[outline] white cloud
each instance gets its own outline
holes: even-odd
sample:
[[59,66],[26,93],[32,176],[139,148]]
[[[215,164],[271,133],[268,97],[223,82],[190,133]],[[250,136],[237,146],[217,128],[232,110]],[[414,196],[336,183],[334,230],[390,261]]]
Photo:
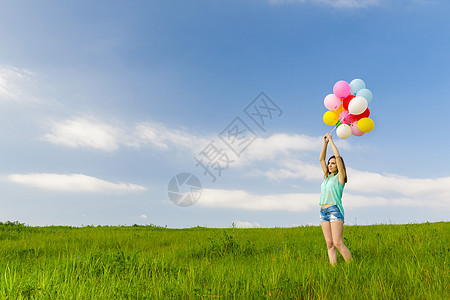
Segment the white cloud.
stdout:
[[309,137],[311,136],[293,134],[293,135],[286,134],[280,133],[282,134],[275,134],[267,138],[263,139],[263,138],[256,140],[252,145],[253,151],[262,154],[262,152],[275,153],[280,152],[282,153],[291,150],[315,150],[318,148],[322,147],[323,141],[323,137]]
[[198,152],[203,149],[199,147],[204,147],[211,141],[205,138],[188,133],[187,130],[182,131],[180,130],[167,128],[164,124],[152,122],[142,122],[135,126],[133,133],[134,138],[131,144],[138,147],[149,144],[157,148],[163,149],[163,150],[175,147],[181,149],[186,150],[186,149],[192,152]]
[[359,171],[348,167],[349,181],[346,188],[352,192],[357,192],[367,194],[377,194],[394,193],[409,197],[420,197],[424,199],[430,199],[441,198],[443,202],[449,203],[450,199],[450,177],[438,178],[411,178],[394,174],[390,175],[385,175],[373,172]]
[[147,216],[145,214],[141,214],[139,217],[143,219],[147,219]]
[[41,96],[42,83],[37,81],[37,77],[35,73],[27,69],[8,66],[0,66],[0,102],[9,102],[34,105],[35,104],[54,104],[58,101],[48,99]]
[[72,119],[53,123],[52,132],[44,135],[41,139],[57,145],[61,145],[76,148],[80,147],[85,148],[92,148],[107,151],[113,151],[117,149],[120,142],[121,136],[123,136],[121,129],[100,121],[92,117],[80,117]]
[[[347,168],[349,180],[347,184],[345,190],[350,193],[366,195],[376,195],[390,198],[391,196],[398,197],[407,197],[413,205],[417,201],[422,203],[421,199],[444,205],[450,204],[450,177],[436,178],[414,178],[393,174],[383,174]],[[250,176],[261,176],[269,179],[273,181],[280,181],[288,179],[302,179],[314,181],[319,181],[323,179],[323,175],[319,163],[311,163],[295,158],[292,154],[288,153],[280,158],[275,158],[274,155],[267,155],[270,159],[270,167],[265,169],[261,167],[251,172]],[[269,147],[269,153],[271,152]]]
[[258,138],[246,149],[244,158],[253,161],[255,161],[272,159],[279,155],[286,155],[293,151],[316,151],[321,149],[323,142],[323,138],[319,137],[312,137],[304,135],[298,135],[296,134],[292,135],[280,133],[282,134],[274,134],[267,138]]
[[51,132],[44,135],[39,139],[58,145],[75,148],[93,148],[99,150],[111,152],[116,150],[121,146],[137,148],[148,146],[162,150],[173,149],[181,151],[199,152],[209,141],[205,138],[191,134],[186,131],[167,128],[164,124],[153,122],[142,122],[131,128],[115,126],[91,116],[85,117],[76,117],[58,122],[54,122],[51,126]]
[[261,226],[258,222],[253,223],[245,221],[236,220],[234,223],[237,229],[238,228],[260,228]]
[[361,195],[357,195],[350,193],[344,192],[343,200],[344,210],[347,208],[371,207],[374,206],[400,206],[429,207],[433,206],[439,208],[443,208],[450,209],[450,202],[446,199],[432,198],[410,197],[395,197],[383,196]]
[[269,0],[270,3],[275,4],[299,3],[305,3],[320,4],[338,8],[362,8],[372,6],[376,6],[381,4],[382,0]]
[[[259,195],[242,190],[204,189],[201,197],[196,205],[203,207],[244,210],[257,211],[276,211],[303,212],[318,209],[320,193],[295,193],[277,194]],[[398,197],[361,195],[357,195],[344,191],[343,202],[345,209],[352,208],[380,206],[404,206],[427,207],[432,206],[449,209],[450,207],[450,200],[437,197],[432,198],[412,197]]]
[[0,67],[0,99],[5,100],[17,100],[21,98],[20,96],[23,95],[22,89],[20,87],[23,83],[32,80],[33,73],[28,70],[11,67],[6,67],[2,66],[4,67]]
[[146,187],[128,183],[114,183],[93,177],[81,174],[62,174],[40,173],[35,173],[31,174],[12,174],[7,177],[9,181],[31,187],[48,190],[63,192],[91,192],[95,193],[138,192],[146,190]]
[[274,4],[278,4],[295,3],[305,3],[309,1],[307,0],[267,0],[270,2],[268,3]]
[[[121,146],[136,148],[149,147],[159,150],[170,150],[187,153],[189,155],[197,155],[212,142],[217,147],[227,153],[233,162],[230,167],[244,166],[259,162],[277,162],[277,168],[285,166],[293,166],[291,157],[296,156],[301,152],[308,153],[320,151],[323,141],[323,137],[312,137],[304,135],[278,133],[265,138],[257,138],[245,151],[241,157],[236,157],[228,147],[215,135],[204,136],[193,134],[184,128],[180,129],[168,128],[165,124],[154,122],[142,122],[132,126],[126,126],[119,127],[90,116],[76,117],[58,122],[53,122],[49,132],[40,137],[41,140],[57,145],[75,148],[91,148],[111,152],[117,150]],[[352,148],[347,141],[339,140],[335,142],[340,149],[348,150]],[[305,166],[302,162],[303,168],[294,168],[293,172],[303,172],[306,177],[313,172],[306,172]],[[267,176],[275,177],[268,172]],[[289,175],[284,175],[280,178],[284,178]]]
[[277,181],[289,179],[297,179],[295,178],[310,180],[321,180],[323,177],[322,169],[319,165],[318,158],[316,164],[307,163],[298,159],[293,159],[288,157],[274,162],[275,166],[272,167],[268,170],[262,170],[253,172],[252,175],[257,175],[262,176],[274,181]]
[[224,208],[239,209],[259,211],[270,211],[274,210],[295,211],[307,211],[317,205],[319,195],[314,193],[310,194],[291,193],[289,194],[279,194],[259,195],[241,190],[208,189],[203,189],[201,199],[195,204],[204,207]]
[[338,8],[362,8],[371,6],[375,6],[381,4],[381,0],[315,0],[312,2],[315,2],[331,6]]
[[[121,145],[132,147],[141,147],[148,146],[163,150],[171,149],[192,154],[197,154],[213,140],[194,135],[185,130],[171,129],[160,123],[142,122],[130,129],[122,129],[90,117],[80,117],[53,124],[52,133],[44,135],[42,139],[55,144],[73,147],[89,147],[106,151],[114,151]],[[322,171],[318,163],[311,163],[297,158],[299,154],[319,152],[323,142],[323,137],[312,137],[303,135],[275,134],[266,138],[256,139],[248,148],[242,158],[237,158],[229,167],[248,165],[253,165],[252,171],[246,171],[245,176],[260,176],[276,181],[288,179],[302,179],[314,181],[322,181]],[[368,205],[395,203],[391,200],[394,195],[400,202],[403,196],[410,205],[422,205],[424,199],[443,205],[449,205],[450,197],[450,177],[440,178],[416,179],[398,175],[387,175],[348,168],[349,180],[346,189],[350,197],[359,197],[360,201],[353,201],[355,207],[364,202]],[[260,210],[301,210],[306,208],[291,199],[310,199],[312,194],[297,194],[267,195],[261,196],[241,191],[209,190],[210,195],[201,198],[208,199],[202,204],[206,206],[228,207],[231,202],[233,207],[248,209],[253,206]],[[347,141],[337,140],[338,149],[352,149]]]
[[[298,163],[293,157],[297,157],[301,153],[319,153],[323,143],[323,137],[313,137],[304,135],[277,133],[265,138],[258,138],[247,148],[243,154],[233,165],[238,166],[245,166],[257,162],[267,162],[275,166],[275,172],[270,171],[266,173],[267,177],[274,179],[279,170],[282,174],[281,178],[289,178],[293,176],[288,174],[293,171],[292,168],[296,169],[294,173],[299,171],[302,172],[309,177],[312,173],[307,174],[305,168],[301,168],[299,169],[297,164],[292,164],[293,162]],[[350,150],[351,148],[350,144],[344,140],[337,140],[336,143],[339,149]],[[279,169],[284,167],[285,165],[287,168],[283,170]],[[306,166],[303,162],[299,166]],[[311,170],[310,165],[307,170]]]

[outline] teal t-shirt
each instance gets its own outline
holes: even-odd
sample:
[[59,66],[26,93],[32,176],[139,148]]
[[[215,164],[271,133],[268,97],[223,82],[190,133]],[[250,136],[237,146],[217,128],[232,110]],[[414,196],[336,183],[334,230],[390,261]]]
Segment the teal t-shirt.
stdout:
[[319,205],[328,204],[337,205],[337,206],[344,217],[344,212],[342,204],[342,197],[344,186],[340,183],[336,172],[335,174],[331,174],[322,182],[321,189],[321,193],[320,198]]

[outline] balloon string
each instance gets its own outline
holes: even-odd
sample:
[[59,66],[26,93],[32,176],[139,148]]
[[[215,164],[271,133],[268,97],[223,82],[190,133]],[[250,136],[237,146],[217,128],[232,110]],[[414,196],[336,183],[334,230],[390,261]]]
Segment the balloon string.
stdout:
[[330,132],[329,130],[330,135],[336,128],[336,126],[333,126],[333,128]]

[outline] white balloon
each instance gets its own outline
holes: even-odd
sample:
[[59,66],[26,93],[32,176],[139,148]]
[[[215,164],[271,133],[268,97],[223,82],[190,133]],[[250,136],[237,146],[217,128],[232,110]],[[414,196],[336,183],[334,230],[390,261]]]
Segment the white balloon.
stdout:
[[351,136],[352,132],[351,127],[349,125],[345,124],[341,124],[337,129],[336,132],[337,136],[342,139],[346,139]]
[[368,102],[365,98],[357,96],[350,101],[348,107],[348,111],[353,115],[358,115],[362,113],[366,110],[368,106]]

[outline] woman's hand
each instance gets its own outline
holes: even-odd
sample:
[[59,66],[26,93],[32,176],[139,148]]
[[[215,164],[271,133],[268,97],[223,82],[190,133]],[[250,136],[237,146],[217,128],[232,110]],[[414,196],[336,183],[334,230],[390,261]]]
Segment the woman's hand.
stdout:
[[327,142],[332,142],[332,137],[331,133],[327,133],[324,138]]

